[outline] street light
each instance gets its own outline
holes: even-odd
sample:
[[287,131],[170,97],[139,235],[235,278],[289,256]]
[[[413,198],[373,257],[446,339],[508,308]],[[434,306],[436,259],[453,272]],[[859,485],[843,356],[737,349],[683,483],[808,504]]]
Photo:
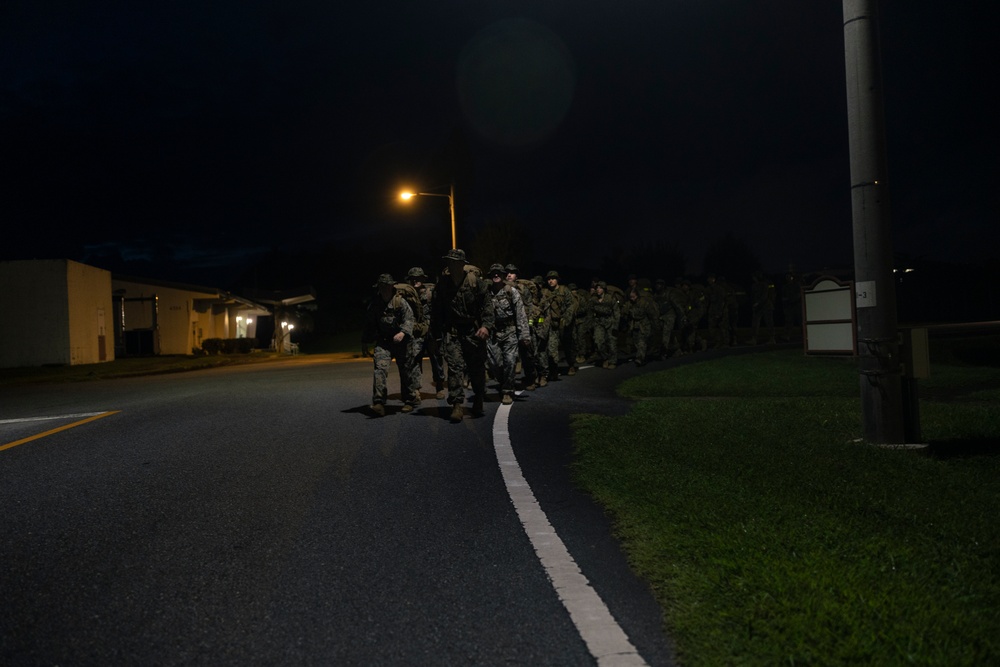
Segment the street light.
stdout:
[[858,337],[865,344],[859,347],[859,363],[861,375],[862,423],[865,440],[879,444],[905,444],[903,385],[890,227],[886,134],[877,24],[878,16],[878,0],[843,0],[844,29],[855,276],[858,297],[856,307]]
[[454,185],[450,184],[448,194],[439,193],[421,192],[414,193],[409,191],[405,191],[400,194],[400,198],[406,202],[415,196],[426,196],[447,197],[449,201],[450,216],[451,222],[451,235],[452,249],[457,247],[455,218],[454,197]]

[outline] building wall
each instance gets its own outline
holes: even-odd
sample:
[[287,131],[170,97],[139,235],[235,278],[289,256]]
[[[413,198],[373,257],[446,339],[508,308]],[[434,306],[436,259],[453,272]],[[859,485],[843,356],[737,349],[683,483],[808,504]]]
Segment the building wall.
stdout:
[[[20,260],[0,263],[0,324],[4,333],[4,344],[0,346],[0,367],[6,368],[48,365],[75,365],[114,360],[113,346],[110,342],[110,323],[112,303],[109,272],[68,260]],[[100,332],[102,311],[106,337],[102,355]]]
[[[126,300],[124,304],[124,330],[133,331],[154,328],[154,322],[159,338],[159,353],[165,355],[191,355],[195,346],[192,323],[197,321],[192,305],[195,298],[206,296],[199,293],[161,285],[114,279],[112,284],[115,291],[123,291]],[[141,301],[135,299],[146,299]]]
[[226,338],[235,336],[235,320],[227,306],[218,303],[218,292],[178,288],[159,284],[150,284],[119,279],[115,279],[112,286],[115,291],[124,290],[125,301],[125,331],[153,327],[152,301],[131,302],[127,299],[156,297],[156,324],[159,335],[159,353],[165,355],[192,355],[196,349],[201,349],[203,340],[211,338]]
[[113,307],[110,272],[75,262],[67,261],[67,281],[70,365],[114,361]]

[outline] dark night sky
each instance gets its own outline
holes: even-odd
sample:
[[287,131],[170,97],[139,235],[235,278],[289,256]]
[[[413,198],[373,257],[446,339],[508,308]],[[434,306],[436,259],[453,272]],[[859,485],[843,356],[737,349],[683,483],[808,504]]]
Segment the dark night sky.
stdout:
[[[0,7],[0,142],[3,170],[0,216],[5,230],[0,259],[63,257],[100,265],[113,253],[170,263],[182,277],[240,265],[274,247],[296,250],[371,234],[373,243],[422,216],[446,223],[446,202],[423,199],[417,209],[402,209],[392,195],[405,183],[429,188],[455,178],[460,247],[478,227],[498,218],[517,219],[531,228],[535,255],[555,263],[597,267],[611,249],[675,241],[696,273],[708,244],[731,232],[748,243],[768,270],[781,271],[791,260],[804,270],[848,265],[852,257],[842,4],[830,1],[641,0],[368,2],[362,10],[331,2],[240,0],[148,2],[6,0]],[[998,144],[994,95],[998,72],[992,29],[993,4],[977,0],[947,6],[928,0],[889,0],[881,4],[894,249],[911,257],[977,262],[996,257]]]

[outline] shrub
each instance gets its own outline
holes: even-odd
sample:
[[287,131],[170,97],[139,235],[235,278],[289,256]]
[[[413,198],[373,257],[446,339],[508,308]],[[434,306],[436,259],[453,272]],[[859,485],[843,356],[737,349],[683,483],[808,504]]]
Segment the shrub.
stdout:
[[253,351],[256,343],[256,339],[246,338],[230,338],[226,339],[216,338],[205,339],[202,343],[202,350],[207,354],[248,354]]

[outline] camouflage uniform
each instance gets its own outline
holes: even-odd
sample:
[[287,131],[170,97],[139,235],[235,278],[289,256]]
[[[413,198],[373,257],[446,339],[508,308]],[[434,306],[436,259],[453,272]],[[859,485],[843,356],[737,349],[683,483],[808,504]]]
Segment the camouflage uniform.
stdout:
[[659,350],[664,359],[680,350],[677,338],[685,310],[685,301],[684,296],[680,289],[668,286],[664,279],[656,279],[654,286],[654,291],[652,297],[657,306],[660,333]]
[[[419,387],[414,388],[411,383],[410,374],[414,319],[413,311],[405,300],[390,297],[387,301],[380,292],[371,300],[368,307],[362,337],[363,348],[367,349],[368,343],[374,342],[373,357],[373,379],[372,404],[378,414],[384,414],[384,406],[388,397],[387,378],[391,360],[395,357],[400,378],[401,396],[406,405],[414,406],[419,404]],[[382,285],[395,285],[390,274],[382,274],[376,286],[381,290]],[[398,342],[393,338],[402,331],[404,339]]]
[[658,310],[654,301],[648,296],[639,291],[633,290],[629,295],[629,301],[626,305],[625,314],[626,323],[635,352],[635,364],[641,366],[645,364],[646,360],[649,340],[654,328],[654,323],[659,316]]
[[539,303],[536,297],[538,293],[537,287],[533,281],[518,278],[518,268],[513,264],[508,264],[505,268],[508,280],[512,282],[519,292],[529,328],[529,339],[528,344],[519,346],[519,356],[522,367],[524,388],[528,390],[535,390],[538,378],[536,363],[536,356],[538,347],[537,330],[539,314]]
[[698,327],[706,313],[707,299],[705,287],[683,279],[681,288],[685,297],[685,321],[681,336],[682,349],[689,352],[707,349],[707,341],[699,335]]
[[591,309],[591,293],[589,289],[581,288],[574,291],[577,298],[577,309],[574,321],[574,337],[575,357],[576,363],[585,363],[590,359],[593,353],[592,347],[594,322],[593,313]]
[[546,290],[545,285],[545,279],[540,276],[536,276],[531,279],[538,291],[538,299],[536,306],[538,316],[532,325],[535,330],[535,378],[540,384],[546,376],[545,369],[548,362],[549,334],[551,327],[549,322],[545,317],[544,303]]
[[452,249],[444,258],[450,262],[434,292],[431,321],[435,336],[442,338],[442,352],[447,369],[448,403],[453,405],[452,421],[460,421],[462,417],[462,406],[465,401],[464,381],[467,376],[474,393],[473,413],[482,414],[486,380],[486,340],[478,335],[482,328],[488,333],[494,329],[494,313],[487,283],[478,276],[478,269],[465,264],[465,252],[459,249]]
[[[530,335],[527,318],[519,292],[513,285],[505,280],[506,272],[502,265],[496,264],[490,267],[490,287],[494,316],[494,328],[488,342],[488,355],[493,375],[498,382],[503,404],[511,404],[515,386],[516,367],[519,347],[527,347],[530,343]],[[495,275],[500,280],[493,280]]]
[[614,368],[617,364],[617,339],[622,305],[616,296],[606,291],[606,284],[602,281],[597,283],[597,288],[591,298],[590,305],[593,315],[593,341],[596,355],[604,368]]
[[[540,384],[545,385],[547,381],[558,378],[558,364],[560,351],[566,355],[570,375],[575,373],[575,357],[572,343],[571,326],[574,314],[574,305],[572,295],[566,286],[556,283],[543,291],[541,299],[541,317],[547,330],[546,341],[539,353],[538,369],[540,376]],[[546,280],[554,279],[558,282],[559,274],[551,270],[547,275]]]
[[438,398],[444,398],[444,371],[438,344],[431,333],[430,324],[434,285],[427,282],[427,277],[421,267],[412,267],[407,274],[408,281],[413,284],[419,295],[423,306],[423,312],[428,325],[427,332],[422,338],[414,339],[413,370],[412,376],[418,391],[422,383],[422,358],[426,354],[431,368],[432,376]]

